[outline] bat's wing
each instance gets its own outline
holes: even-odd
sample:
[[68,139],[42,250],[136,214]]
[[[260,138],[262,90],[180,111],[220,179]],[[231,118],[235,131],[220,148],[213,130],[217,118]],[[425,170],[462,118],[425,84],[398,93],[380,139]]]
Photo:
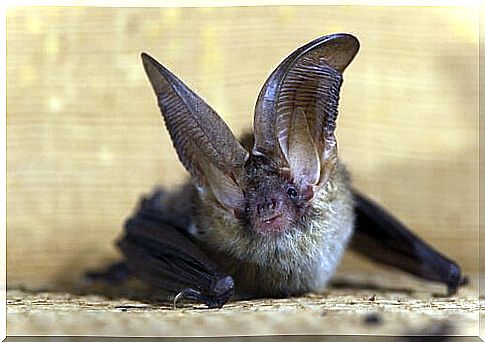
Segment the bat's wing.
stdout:
[[219,271],[217,265],[208,258],[181,230],[163,221],[155,197],[144,199],[135,215],[127,220],[125,226],[125,234],[118,243],[125,257],[125,263],[131,274],[138,278],[175,296],[175,299],[185,298],[205,303],[210,308],[222,306],[229,300],[234,291],[234,283],[233,278]]
[[441,254],[407,229],[404,225],[378,205],[360,194],[354,191],[354,196],[356,212],[356,229],[350,246],[356,251],[378,262],[401,269],[424,279],[443,283],[447,285],[449,295],[455,294],[459,286],[464,284],[466,278],[462,277],[461,270],[458,264]]

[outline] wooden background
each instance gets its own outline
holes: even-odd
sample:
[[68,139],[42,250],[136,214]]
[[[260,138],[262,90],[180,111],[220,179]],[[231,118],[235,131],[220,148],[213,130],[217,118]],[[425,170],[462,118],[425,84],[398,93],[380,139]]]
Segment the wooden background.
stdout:
[[[147,192],[156,184],[172,187],[182,183],[187,176],[176,157],[139,58],[142,50],[151,53],[208,101],[224,118],[237,134],[251,126],[254,103],[260,87],[273,68],[295,48],[318,36],[335,32],[351,32],[361,41],[361,52],[346,72],[342,91],[338,133],[340,154],[352,170],[355,186],[382,203],[433,245],[461,263],[467,273],[478,271],[478,15],[474,8],[321,7],[155,8],[9,8],[7,14],[7,268],[9,285],[21,283],[33,286],[77,281],[84,270],[117,258],[113,242],[121,231],[122,222],[132,210],[140,194]],[[341,270],[372,270],[371,266],[348,255]]]

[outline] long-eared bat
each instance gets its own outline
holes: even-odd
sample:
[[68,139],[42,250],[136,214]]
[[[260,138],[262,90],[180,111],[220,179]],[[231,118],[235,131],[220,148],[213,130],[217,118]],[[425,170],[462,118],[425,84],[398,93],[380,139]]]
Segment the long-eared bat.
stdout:
[[176,192],[168,193],[158,190],[142,200],[134,214],[126,221],[124,233],[118,244],[124,256],[123,262],[108,269],[104,275],[111,279],[132,275],[175,296],[205,303],[208,307],[221,307],[235,294],[246,297],[287,297],[322,290],[333,274],[347,246],[379,262],[399,268],[424,279],[444,283],[452,295],[464,281],[459,266],[422,241],[395,218],[369,199],[352,189],[348,172],[338,157],[335,133],[342,74],[359,50],[359,41],[351,34],[333,34],[315,39],[291,53],[272,73],[263,86],[256,103],[254,118],[254,134],[246,135],[239,141],[215,111],[173,74],[149,55],[142,53],[143,64],[156,96],[161,112],[179,158],[191,176],[191,181]]

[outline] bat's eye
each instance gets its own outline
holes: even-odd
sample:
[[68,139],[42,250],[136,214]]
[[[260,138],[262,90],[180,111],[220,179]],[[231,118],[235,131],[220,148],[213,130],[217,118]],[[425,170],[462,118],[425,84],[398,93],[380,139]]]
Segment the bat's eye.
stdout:
[[291,187],[287,189],[287,194],[289,197],[293,199],[297,197],[298,195],[298,193],[295,188]]

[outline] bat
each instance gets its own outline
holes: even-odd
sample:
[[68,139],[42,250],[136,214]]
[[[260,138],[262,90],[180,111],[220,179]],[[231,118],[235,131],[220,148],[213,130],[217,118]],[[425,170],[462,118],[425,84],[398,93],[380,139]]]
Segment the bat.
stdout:
[[159,189],[142,199],[133,215],[125,223],[123,236],[117,243],[125,259],[97,276],[119,281],[130,275],[167,292],[177,300],[184,299],[204,303],[210,308],[220,308],[234,295],[244,298],[294,296],[321,291],[332,276],[348,246],[370,259],[402,270],[424,279],[445,284],[450,296],[466,282],[459,265],[432,248],[376,203],[352,188],[349,173],[338,157],[335,131],[343,72],[356,56],[360,46],[357,38],[349,34],[340,33],[320,37],[298,48],[279,64],[263,85],[255,106],[253,132],[238,140],[217,113],[201,98],[155,59],[144,53],[141,58],[178,157],[191,176],[190,181],[178,190],[169,193]]

